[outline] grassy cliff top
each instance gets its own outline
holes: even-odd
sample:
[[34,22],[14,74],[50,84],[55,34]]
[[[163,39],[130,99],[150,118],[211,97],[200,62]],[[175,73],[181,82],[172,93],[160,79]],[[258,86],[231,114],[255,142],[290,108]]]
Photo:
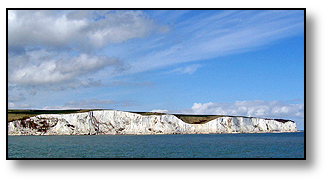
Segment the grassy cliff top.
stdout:
[[[79,113],[92,111],[99,110],[104,110],[102,109],[74,109],[70,110],[8,110],[8,122],[15,120],[22,120],[41,114],[62,114]],[[186,123],[193,124],[204,124],[208,122],[217,118],[222,117],[228,116],[226,115],[194,115],[176,114],[172,114],[170,115],[174,115]],[[146,116],[153,115],[167,115],[166,113],[148,112],[132,112],[130,113],[135,113]],[[272,119],[283,123],[290,121],[293,122],[295,121],[280,119]],[[239,117],[237,116],[229,116],[231,117]],[[265,119],[268,120],[272,120],[270,119]]]
[[8,110],[8,122],[15,120],[23,120],[31,117],[34,116],[41,114],[62,114],[79,113],[92,111],[91,109],[87,110],[89,109],[75,109],[73,110]]
[[[75,109],[73,110],[8,110],[8,122],[15,120],[22,120],[41,114],[61,114],[78,113],[87,112],[97,110],[95,109]],[[207,122],[222,116],[210,115],[181,115],[173,114],[177,117],[183,121],[187,123],[194,124],[203,124]],[[166,115],[166,113],[148,112],[133,112],[131,113],[135,113],[146,116],[153,115]]]

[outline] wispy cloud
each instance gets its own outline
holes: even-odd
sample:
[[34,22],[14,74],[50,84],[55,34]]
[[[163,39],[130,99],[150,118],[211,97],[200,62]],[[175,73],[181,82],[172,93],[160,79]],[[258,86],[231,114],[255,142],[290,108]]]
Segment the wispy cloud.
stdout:
[[176,68],[170,71],[167,72],[169,73],[173,73],[188,74],[193,74],[198,68],[202,67],[202,66],[198,64],[195,64],[191,65],[183,67]]
[[174,24],[175,28],[166,34],[166,38],[170,32],[177,38],[170,41],[174,43],[167,43],[162,47],[139,57],[135,61],[131,62],[131,67],[130,72],[136,73],[182,63],[202,60],[233,54],[255,50],[258,47],[272,43],[280,39],[293,36],[303,32],[303,11],[217,11],[220,13],[211,13],[211,10],[201,14],[178,24]]

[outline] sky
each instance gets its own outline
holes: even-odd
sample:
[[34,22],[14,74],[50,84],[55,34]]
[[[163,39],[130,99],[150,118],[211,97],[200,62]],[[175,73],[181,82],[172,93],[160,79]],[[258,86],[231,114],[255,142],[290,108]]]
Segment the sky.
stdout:
[[82,11],[65,10],[9,10],[8,18],[8,109],[111,109],[129,111],[148,111],[189,114],[216,114],[288,119],[296,121],[298,130],[304,130],[304,11],[296,10],[155,10]]

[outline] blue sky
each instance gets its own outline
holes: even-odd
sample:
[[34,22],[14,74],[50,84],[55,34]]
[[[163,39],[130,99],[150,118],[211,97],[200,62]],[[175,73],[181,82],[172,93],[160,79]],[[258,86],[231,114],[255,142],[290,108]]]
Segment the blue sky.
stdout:
[[181,10],[107,11],[50,11],[8,11],[8,105],[10,109],[69,109],[100,108],[133,111],[153,111],[173,113],[202,114],[220,114],[291,119],[296,121],[299,129],[303,129],[304,111],[304,12],[296,10],[282,11],[277,10],[273,11],[251,10],[244,11],[196,10]]

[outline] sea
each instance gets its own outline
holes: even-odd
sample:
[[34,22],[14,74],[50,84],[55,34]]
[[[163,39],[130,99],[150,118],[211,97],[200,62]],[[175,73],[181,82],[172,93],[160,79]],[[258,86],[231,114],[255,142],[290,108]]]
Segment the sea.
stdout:
[[297,132],[293,133],[266,133],[244,134],[186,134],[164,135],[104,135],[82,136],[7,136],[7,159],[66,159],[98,159],[124,158],[159,159],[185,158],[196,159],[214,158],[221,159],[247,159],[262,159],[266,158],[287,159],[304,159],[305,155],[304,132]]

